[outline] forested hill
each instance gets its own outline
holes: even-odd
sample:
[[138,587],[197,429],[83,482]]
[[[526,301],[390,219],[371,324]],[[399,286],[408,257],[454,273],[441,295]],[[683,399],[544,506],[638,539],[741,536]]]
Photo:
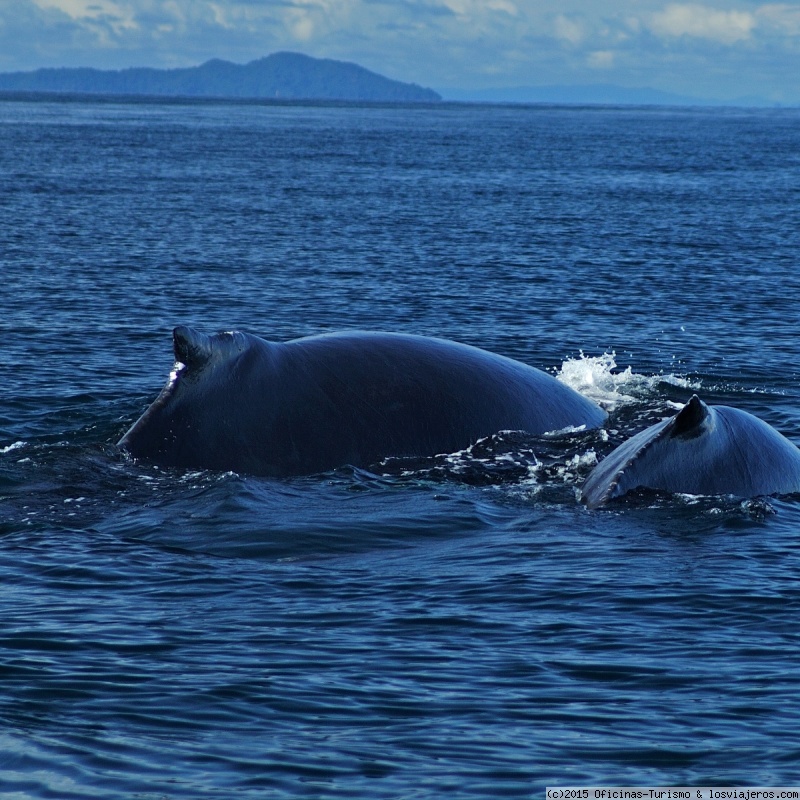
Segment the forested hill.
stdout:
[[0,74],[0,91],[123,94],[204,97],[306,99],[388,102],[435,102],[442,99],[435,91],[416,85],[393,80],[368,70],[354,63],[314,58],[296,53],[281,52],[241,65],[215,58],[197,67],[176,69],[132,68],[120,70],[100,70],[89,68],[61,68]]

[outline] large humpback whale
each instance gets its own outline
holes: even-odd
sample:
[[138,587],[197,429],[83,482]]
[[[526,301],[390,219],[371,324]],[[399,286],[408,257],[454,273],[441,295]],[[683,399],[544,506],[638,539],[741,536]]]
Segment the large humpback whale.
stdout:
[[732,495],[746,498],[767,495],[800,492],[800,449],[766,423],[749,413],[727,406],[707,406],[695,394],[679,413],[642,431],[619,446],[594,468],[582,487],[582,499],[589,508],[596,508],[638,487],[698,495]]
[[523,430],[535,435],[571,427],[599,427],[607,416],[599,406],[544,372],[511,359],[460,343],[414,335],[361,332],[335,333],[276,343],[239,331],[206,336],[185,326],[173,331],[176,365],[163,391],[118,443],[134,457],[170,466],[227,470],[277,477],[317,473],[344,465],[367,466],[389,456],[426,456],[457,451],[500,430]]

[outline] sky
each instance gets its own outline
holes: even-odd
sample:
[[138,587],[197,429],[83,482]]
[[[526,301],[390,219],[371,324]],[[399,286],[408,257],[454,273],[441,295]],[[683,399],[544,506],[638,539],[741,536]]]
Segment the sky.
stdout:
[[193,66],[215,57],[243,64],[277,51],[294,51],[317,57],[352,61],[392,78],[433,88],[445,94],[448,89],[476,90],[501,87],[604,84],[650,88],[681,95],[723,101],[755,96],[771,103],[800,104],[800,0],[777,2],[711,0],[707,2],[670,2],[661,0],[301,0],[0,0],[0,72],[25,71],[41,67],[82,66],[113,70],[132,66],[175,67]]

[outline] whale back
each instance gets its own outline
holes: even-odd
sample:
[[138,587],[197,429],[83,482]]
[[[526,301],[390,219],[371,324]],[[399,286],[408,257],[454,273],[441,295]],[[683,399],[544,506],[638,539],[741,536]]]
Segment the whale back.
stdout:
[[589,508],[596,508],[637,488],[643,488],[698,495],[731,495],[743,497],[800,492],[800,450],[771,426],[749,413],[727,406],[708,406],[695,395],[678,414],[646,429],[620,445],[591,472],[582,488],[582,499]]
[[206,336],[187,328],[176,328],[173,334],[176,368],[162,393],[118,444],[134,456],[169,465],[223,469],[275,476],[310,474],[343,465],[368,466],[387,456],[426,456],[462,450],[483,436],[510,429],[537,434],[569,427],[599,427],[606,414],[594,403],[540,370],[478,348],[434,338],[401,334],[350,332],[309,337],[277,344],[240,332]]

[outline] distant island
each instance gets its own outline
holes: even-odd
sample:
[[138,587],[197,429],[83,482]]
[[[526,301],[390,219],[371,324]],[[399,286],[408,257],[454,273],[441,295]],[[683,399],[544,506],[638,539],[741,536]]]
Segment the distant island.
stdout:
[[354,63],[314,58],[299,53],[279,52],[243,65],[217,59],[211,60],[197,67],[173,69],[133,68],[118,70],[101,70],[89,68],[44,68],[30,72],[0,73],[0,91],[21,92],[105,94],[266,99],[367,101],[372,102],[438,102],[442,97],[433,90],[387,78]]

